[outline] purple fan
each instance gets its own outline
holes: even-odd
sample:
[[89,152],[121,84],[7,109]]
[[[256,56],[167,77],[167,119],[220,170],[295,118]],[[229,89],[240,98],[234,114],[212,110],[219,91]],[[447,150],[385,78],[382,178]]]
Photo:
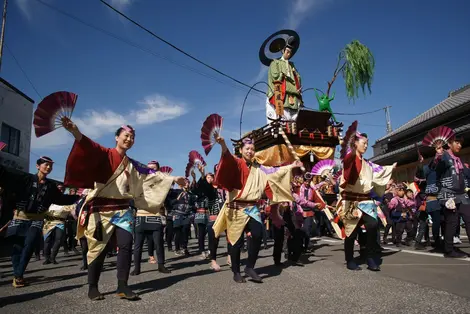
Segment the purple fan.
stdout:
[[330,173],[331,173],[333,169],[335,166],[335,161],[330,159],[325,159],[327,160],[322,160],[317,163],[312,169],[311,171],[312,175],[326,176]]

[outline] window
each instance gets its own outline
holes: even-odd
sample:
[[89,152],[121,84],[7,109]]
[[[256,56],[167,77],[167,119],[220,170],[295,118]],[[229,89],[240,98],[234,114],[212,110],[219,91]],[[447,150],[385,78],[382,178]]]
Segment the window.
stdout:
[[20,131],[4,123],[2,123],[1,134],[1,141],[7,144],[7,145],[3,151],[17,156],[19,155],[20,139]]

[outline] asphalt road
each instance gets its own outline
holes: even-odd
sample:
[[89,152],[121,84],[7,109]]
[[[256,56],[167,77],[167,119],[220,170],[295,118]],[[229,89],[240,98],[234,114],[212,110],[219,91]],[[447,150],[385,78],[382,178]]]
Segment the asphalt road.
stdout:
[[[115,258],[107,259],[100,283],[100,290],[107,295],[104,301],[90,302],[87,297],[86,272],[80,272],[81,256],[64,257],[59,253],[59,264],[43,266],[41,262],[31,261],[25,277],[32,285],[16,290],[11,285],[11,264],[7,258],[0,261],[0,271],[5,275],[0,281],[0,310],[1,314],[10,313],[153,313],[157,311],[163,313],[403,313],[470,313],[470,259],[451,260],[434,253],[418,252],[406,247],[400,252],[393,248],[384,252],[382,272],[376,273],[365,270],[357,272],[348,271],[344,266],[342,244],[339,240],[324,238],[316,243],[314,253],[304,257],[305,266],[280,269],[273,266],[271,255],[272,250],[262,250],[256,269],[264,279],[264,284],[259,284],[249,281],[245,284],[237,284],[232,281],[232,275],[224,256],[219,258],[223,271],[216,273],[209,269],[209,263],[195,255],[188,258],[175,257],[173,253],[167,253],[168,267],[172,269],[172,274],[164,275],[156,271],[156,266],[144,262],[141,275],[129,279],[130,286],[141,295],[141,300],[133,302],[121,300],[114,295],[116,284]],[[470,252],[466,239],[463,239],[465,244],[460,246],[466,251]],[[224,243],[220,243],[219,253],[225,253]],[[196,242],[191,240],[191,249],[196,252]]]

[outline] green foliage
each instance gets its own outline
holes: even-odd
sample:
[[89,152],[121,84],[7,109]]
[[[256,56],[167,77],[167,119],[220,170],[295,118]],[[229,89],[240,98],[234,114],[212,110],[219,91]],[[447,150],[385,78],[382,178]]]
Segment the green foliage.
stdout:
[[342,72],[346,87],[347,96],[350,100],[354,100],[359,97],[359,88],[361,88],[364,95],[366,95],[366,85],[370,94],[371,92],[371,86],[374,74],[375,62],[374,58],[369,48],[355,39],[344,48],[339,57],[345,61],[342,67]]

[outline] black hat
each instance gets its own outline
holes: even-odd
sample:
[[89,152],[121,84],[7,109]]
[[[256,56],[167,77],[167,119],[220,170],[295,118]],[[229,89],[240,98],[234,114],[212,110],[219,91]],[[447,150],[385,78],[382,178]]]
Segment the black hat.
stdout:
[[300,38],[297,32],[290,30],[286,29],[277,32],[271,35],[265,40],[260,48],[259,52],[259,56],[260,60],[264,65],[269,66],[272,60],[272,59],[267,56],[265,50],[269,42],[269,52],[274,54],[279,52],[286,48],[286,47],[292,49],[291,56],[292,58],[300,46]]

